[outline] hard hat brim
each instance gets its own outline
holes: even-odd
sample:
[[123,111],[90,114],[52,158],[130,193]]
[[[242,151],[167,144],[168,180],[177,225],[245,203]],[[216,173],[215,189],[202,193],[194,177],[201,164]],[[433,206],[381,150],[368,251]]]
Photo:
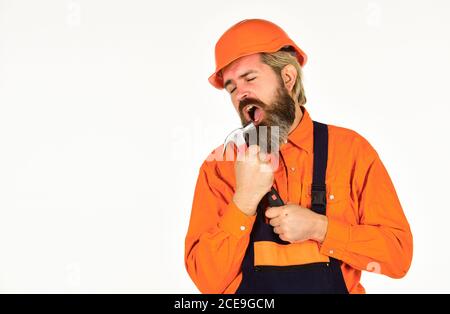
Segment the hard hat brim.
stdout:
[[254,48],[247,51],[243,52],[231,59],[226,61],[225,63],[217,66],[216,70],[208,79],[211,85],[218,89],[224,89],[223,83],[224,84],[223,80],[220,74],[220,71],[233,62],[242,57],[248,56],[257,53],[271,53],[279,51],[282,47],[290,46],[295,49],[297,59],[302,67],[306,64],[307,59],[307,55],[296,45],[292,42],[287,45],[286,46],[286,42],[281,43],[276,43],[271,47],[262,50],[257,47],[252,47]]

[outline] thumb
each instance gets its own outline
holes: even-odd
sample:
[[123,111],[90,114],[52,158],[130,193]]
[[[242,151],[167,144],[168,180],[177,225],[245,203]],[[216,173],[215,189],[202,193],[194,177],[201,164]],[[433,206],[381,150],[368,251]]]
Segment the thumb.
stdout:
[[265,213],[265,216],[270,219],[274,218],[278,216],[279,216],[280,212],[282,208],[282,206],[278,207],[268,207]]

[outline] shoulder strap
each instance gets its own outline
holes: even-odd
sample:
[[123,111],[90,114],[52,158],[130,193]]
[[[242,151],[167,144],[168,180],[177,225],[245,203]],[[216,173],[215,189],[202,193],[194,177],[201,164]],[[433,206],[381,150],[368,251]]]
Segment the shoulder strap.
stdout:
[[326,187],[325,183],[328,154],[328,125],[313,121],[314,130],[313,134],[314,138],[314,145],[313,152],[314,150],[313,173],[313,178],[311,190],[312,200],[312,210],[319,214],[326,215]]

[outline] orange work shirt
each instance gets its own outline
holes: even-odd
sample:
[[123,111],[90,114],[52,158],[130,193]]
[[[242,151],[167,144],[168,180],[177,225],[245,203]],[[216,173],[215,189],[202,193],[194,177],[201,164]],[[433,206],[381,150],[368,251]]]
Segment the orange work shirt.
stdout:
[[[401,278],[408,272],[412,258],[413,244],[411,231],[392,182],[377,153],[367,140],[354,131],[340,127],[328,125],[329,141],[326,186],[328,227],[325,239],[321,244],[311,240],[300,243],[280,245],[271,242],[255,247],[255,261],[282,266],[322,262],[332,257],[342,261],[341,270],[349,293],[366,293],[360,282],[361,270],[375,271],[393,278]],[[213,156],[221,155],[222,145],[205,160],[200,168],[195,190],[189,227],[185,241],[185,266],[194,283],[202,293],[235,293],[242,279],[241,266],[250,239],[250,235],[256,216],[248,216],[241,211],[232,200],[235,189],[234,161],[219,160]],[[274,184],[284,202],[298,204],[303,207],[311,208],[311,189],[313,165],[313,123],[306,109],[302,106],[303,116],[300,123],[288,136],[288,142],[280,147],[280,165],[274,173]]]

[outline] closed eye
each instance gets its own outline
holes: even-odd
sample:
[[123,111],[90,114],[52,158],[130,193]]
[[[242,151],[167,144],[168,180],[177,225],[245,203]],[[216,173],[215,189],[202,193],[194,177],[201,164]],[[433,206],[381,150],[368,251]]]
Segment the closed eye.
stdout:
[[[245,81],[249,82],[252,81],[256,79],[256,77],[252,77],[254,78],[250,78]],[[235,87],[228,93],[232,94],[236,89],[236,87]]]

